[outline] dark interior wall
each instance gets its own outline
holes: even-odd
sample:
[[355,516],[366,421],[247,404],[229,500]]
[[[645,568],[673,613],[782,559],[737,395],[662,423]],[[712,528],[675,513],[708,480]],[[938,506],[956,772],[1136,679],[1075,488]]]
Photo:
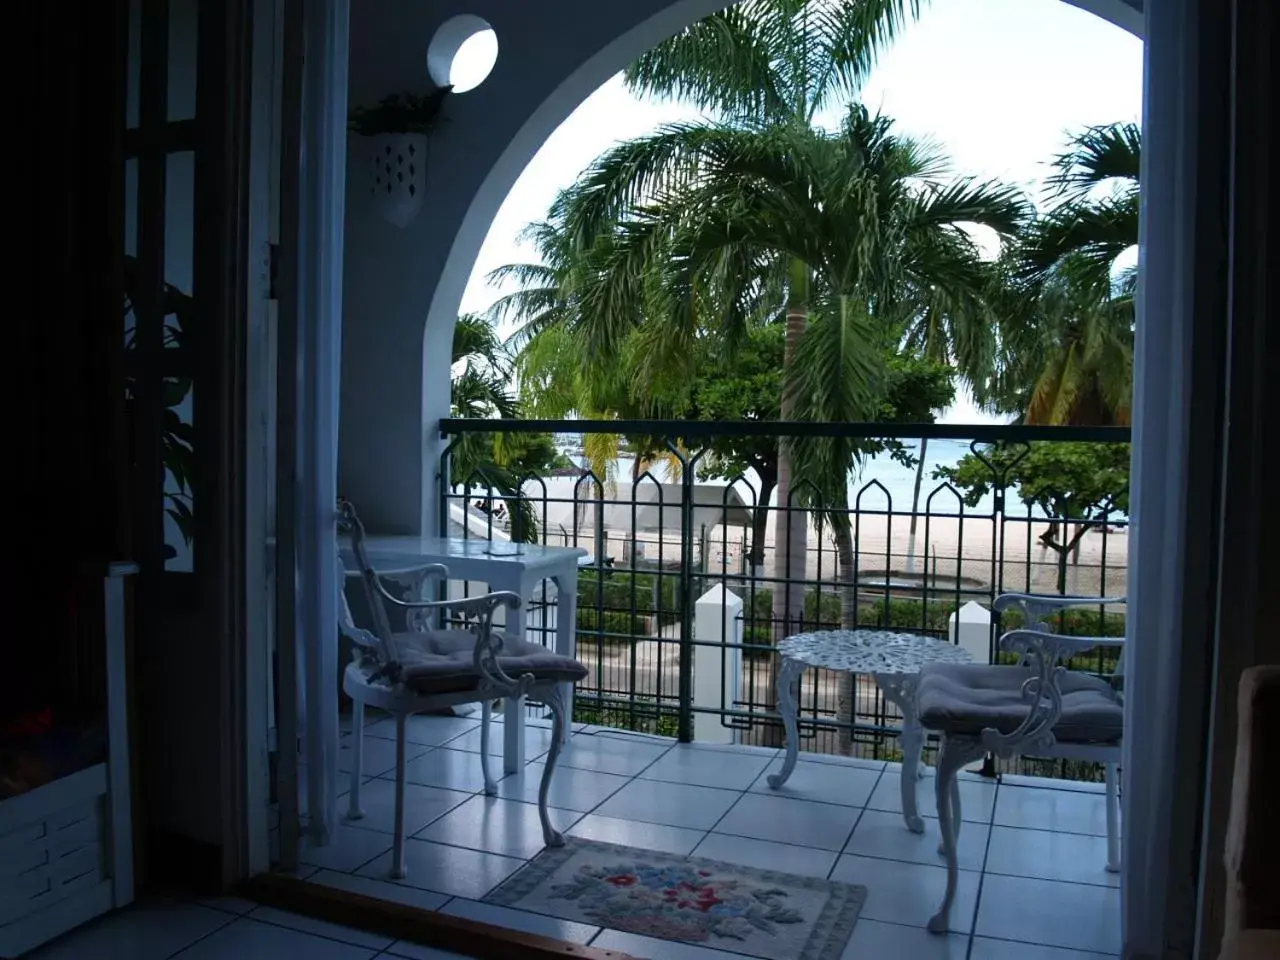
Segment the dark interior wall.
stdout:
[[124,65],[122,44],[110,42],[123,29],[119,0],[106,0],[78,8],[74,17],[57,4],[22,5],[26,23],[9,33],[23,45],[7,59],[25,72],[21,82],[11,81],[11,135],[28,147],[10,153],[19,163],[8,199],[12,235],[5,368],[4,496],[9,533],[4,554],[4,609],[15,614],[10,622],[41,631],[0,630],[0,718],[65,697],[76,663],[90,664],[100,637],[101,578],[106,562],[128,555],[128,508],[121,380],[119,223],[122,198],[121,153]]
[[[124,224],[139,219],[138,208],[125,211],[126,155],[140,151],[137,137],[125,143],[130,0],[96,0],[90,4],[20,4],[9,32],[10,145],[18,164],[7,199],[12,235],[3,369],[5,546],[0,576],[5,625],[0,632],[0,720],[66,693],[68,666],[102,660],[102,577],[110,560],[143,561],[143,571],[130,586],[130,671],[136,836],[153,840],[137,871],[154,882],[199,871],[214,886],[223,870],[219,845],[226,834],[223,770],[234,744],[223,706],[239,665],[228,657],[235,648],[235,496],[240,484],[234,361],[243,344],[230,329],[243,302],[243,254],[235,212],[243,207],[235,178],[244,165],[244,141],[236,137],[244,103],[231,104],[226,81],[244,46],[245,2],[135,2],[135,10],[181,9],[205,26],[199,108],[204,125],[193,145],[173,149],[199,152],[194,208],[196,295],[200,301],[196,357],[203,410],[197,412],[201,557],[182,583],[155,562],[154,516],[154,497],[143,493],[159,462],[135,454],[157,448],[125,411],[124,300]],[[157,205],[141,202],[144,215]]]

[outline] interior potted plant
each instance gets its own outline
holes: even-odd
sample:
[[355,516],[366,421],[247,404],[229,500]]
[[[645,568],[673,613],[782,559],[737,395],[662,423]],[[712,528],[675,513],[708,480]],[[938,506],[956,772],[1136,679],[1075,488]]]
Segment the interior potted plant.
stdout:
[[367,140],[369,151],[367,166],[369,195],[383,218],[400,227],[407,226],[418,213],[424,198],[427,140],[440,121],[441,108],[452,87],[444,86],[422,96],[409,93],[387,95],[373,107],[356,107],[349,119],[349,130]]

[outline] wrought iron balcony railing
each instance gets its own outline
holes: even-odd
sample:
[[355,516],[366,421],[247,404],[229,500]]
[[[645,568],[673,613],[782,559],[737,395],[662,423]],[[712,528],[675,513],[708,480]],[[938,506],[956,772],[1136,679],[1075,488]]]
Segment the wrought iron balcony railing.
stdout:
[[[1127,569],[1128,429],[1114,428],[644,421],[445,421],[441,430],[449,441],[440,464],[440,515],[443,535],[575,546],[587,550],[578,585],[577,645],[591,673],[579,686],[575,720],[634,730],[769,745],[783,742],[774,689],[778,639],[797,632],[855,626],[920,633],[962,643],[978,658],[996,656],[996,638],[1015,624],[990,617],[990,601],[1006,590],[1123,596]],[[810,671],[802,684],[801,728],[807,750],[894,759],[898,716],[870,680]],[[845,477],[799,477],[782,503],[777,498],[778,449],[821,442],[860,453]],[[1122,635],[1124,609],[1076,609],[1058,621],[1057,629],[1083,635]],[[1018,771],[1093,779],[1089,765],[1023,759]],[[1109,676],[1116,672],[1115,653],[1088,654],[1069,666]],[[533,605],[529,636],[552,628],[553,605]],[[528,471],[533,435],[542,435],[538,466]]]

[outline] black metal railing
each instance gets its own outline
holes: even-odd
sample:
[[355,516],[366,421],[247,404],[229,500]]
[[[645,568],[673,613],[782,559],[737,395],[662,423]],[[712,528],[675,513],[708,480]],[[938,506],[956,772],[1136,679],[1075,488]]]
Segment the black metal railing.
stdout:
[[[776,641],[795,632],[853,626],[888,628],[971,644],[981,630],[986,656],[999,659],[997,637],[1017,623],[981,620],[996,595],[1011,591],[1123,596],[1127,566],[1127,429],[873,424],[445,420],[440,428],[448,442],[439,466],[441,534],[452,536],[525,540],[586,550],[578,584],[577,651],[591,672],[578,686],[575,720],[691,739],[713,718],[714,736],[777,746],[783,737],[775,703]],[[895,760],[898,714],[869,679],[809,670],[801,684],[801,730],[805,749]],[[853,441],[864,453],[845,486],[802,479],[780,504],[767,452],[772,442]],[[521,477],[493,436],[549,434],[573,455]],[[1057,620],[1057,629],[1083,635],[1123,635],[1124,608],[1074,610]],[[1009,770],[1094,779],[1090,764],[1022,759]],[[592,468],[583,446],[596,452],[618,445],[587,440],[594,434],[622,438],[631,455],[612,462],[613,472]],[[1114,648],[1085,655],[1068,666],[1111,677],[1120,668]],[[532,638],[553,628],[553,605],[534,602],[528,628]],[[804,531],[804,544],[789,549],[772,535],[778,525]],[[736,449],[753,443],[754,458],[733,456]],[[695,689],[695,668],[713,675]]]

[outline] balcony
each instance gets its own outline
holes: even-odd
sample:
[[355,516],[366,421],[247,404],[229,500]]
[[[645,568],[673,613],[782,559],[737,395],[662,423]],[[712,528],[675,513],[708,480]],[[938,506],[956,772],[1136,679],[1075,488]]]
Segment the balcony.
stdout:
[[[930,768],[918,786],[924,834],[910,833],[901,815],[900,714],[870,678],[809,669],[800,684],[800,764],[780,791],[765,782],[782,765],[783,734],[776,691],[779,639],[796,633],[852,626],[915,633],[961,644],[979,661],[999,658],[997,638],[1017,622],[990,614],[991,600],[1009,590],[1123,596],[1127,570],[1127,468],[1128,431],[912,426],[447,421],[438,510],[440,535],[490,541],[526,541],[585,550],[577,582],[576,646],[590,673],[577,687],[573,729],[549,797],[556,826],[570,836],[865,885],[869,894],[844,956],[1082,959],[1120,953],[1119,876],[1106,871],[1106,814],[1100,767],[1093,763],[1021,757],[980,763],[962,775],[961,879],[950,934],[939,938],[924,930],[945,885]],[[408,725],[407,880],[390,881],[395,726],[374,716],[366,727],[362,820],[341,824],[331,843],[300,851],[309,882],[644,957],[726,960],[733,954],[485,904],[482,899],[544,848],[535,799],[551,733],[540,703],[527,706],[524,766],[500,779],[497,797],[483,796],[478,716],[420,716]],[[848,484],[797,484],[786,499],[776,496],[767,457],[783,428],[806,440],[840,443],[862,454]],[[477,463],[498,433],[552,436],[564,455],[538,474],[508,477]],[[1077,610],[1055,622],[1063,633],[1123,635],[1124,604]],[[524,610],[526,637],[552,641],[560,599],[548,582]],[[603,470],[588,463],[601,437],[622,437],[634,454]],[[1119,672],[1115,654],[1085,654],[1068,666],[1106,676]],[[736,473],[724,452],[749,441],[766,459]],[[775,543],[779,520],[805,535],[802,547]],[[487,589],[484,584],[454,581],[440,588],[452,598]],[[436,956],[401,943],[390,954]],[[340,767],[350,770],[349,733],[344,735]],[[496,756],[505,740],[499,729],[489,742]]]

